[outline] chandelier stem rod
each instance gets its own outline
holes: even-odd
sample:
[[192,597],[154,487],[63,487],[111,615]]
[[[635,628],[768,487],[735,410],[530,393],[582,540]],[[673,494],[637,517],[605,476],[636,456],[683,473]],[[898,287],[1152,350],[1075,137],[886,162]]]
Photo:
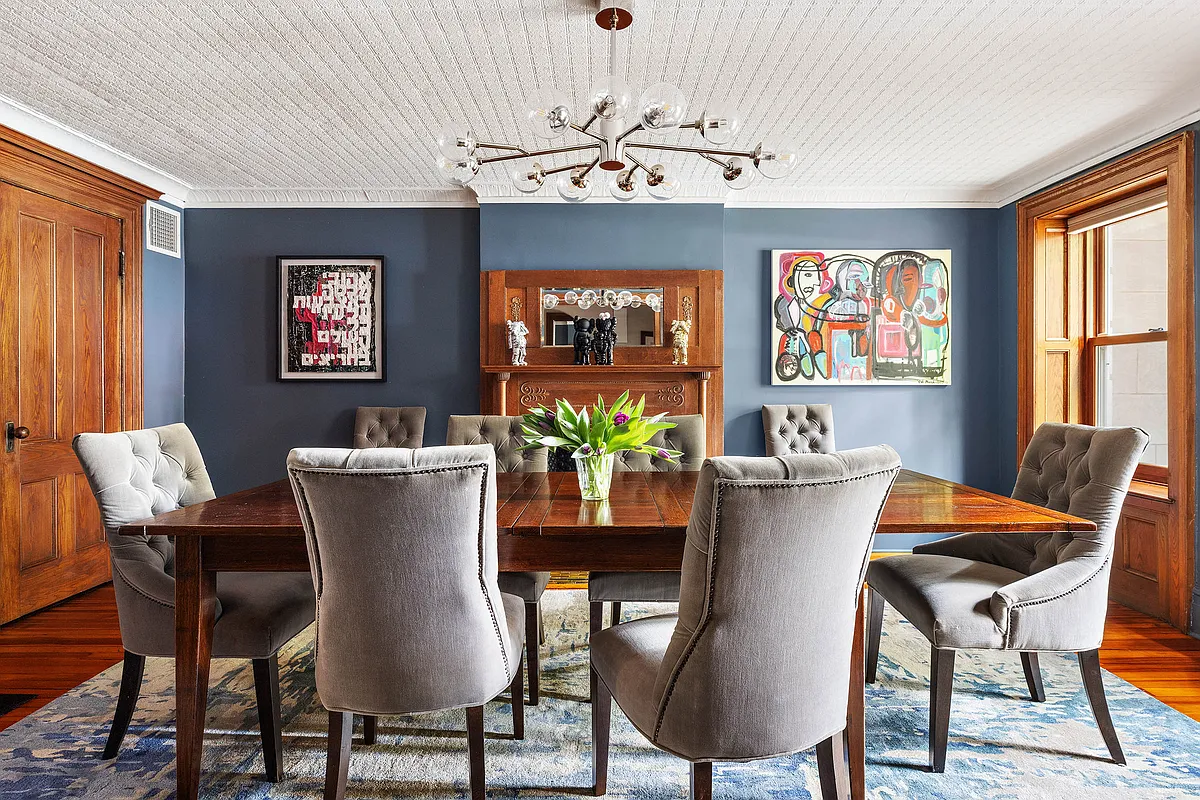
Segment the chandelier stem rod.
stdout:
[[585,123],[581,126],[575,125],[573,123],[572,127],[581,132],[586,133],[591,124],[597,119],[597,115],[593,113],[589,117]]
[[518,152],[523,153],[527,152],[523,147],[491,142],[481,142],[476,142],[476,147],[483,148]]
[[[571,127],[577,131],[601,142],[607,142],[607,139],[603,136],[587,130],[587,125],[581,126],[572,123]],[[593,120],[595,117],[593,114]]]
[[585,144],[575,145],[540,150],[485,157],[479,159],[479,163],[483,164],[506,161],[523,158],[557,154],[597,148],[596,144],[589,143]]
[[[546,169],[543,170],[543,174],[548,176],[549,175],[580,168],[586,167],[590,170],[589,162],[582,162],[554,168]],[[598,162],[598,159],[591,161],[591,166]]]
[[616,141],[620,142],[633,133],[643,129],[643,126],[640,122],[635,124],[617,136]]
[[701,152],[700,155],[704,158],[726,169],[730,169],[730,163],[715,157],[707,153]]
[[[624,154],[634,165],[634,169],[641,168],[647,175],[651,175],[652,171],[643,163],[629,152],[625,152]],[[631,168],[631,175],[633,171]]]
[[595,168],[599,162],[599,157],[594,158],[580,174],[578,178],[582,179]]
[[625,148],[640,148],[644,149],[694,153],[703,155],[708,154],[723,156],[753,158],[753,151],[744,151],[722,150],[706,148],[635,142],[626,142]]

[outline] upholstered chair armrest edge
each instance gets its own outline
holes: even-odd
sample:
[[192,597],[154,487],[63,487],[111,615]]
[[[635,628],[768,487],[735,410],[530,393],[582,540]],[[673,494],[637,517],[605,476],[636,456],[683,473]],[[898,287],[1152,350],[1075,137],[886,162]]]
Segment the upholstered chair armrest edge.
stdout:
[[1106,611],[1107,571],[1108,560],[1086,558],[1067,561],[1017,581],[994,592],[990,602],[990,614],[1004,633],[1007,649],[1077,651],[1100,645]]

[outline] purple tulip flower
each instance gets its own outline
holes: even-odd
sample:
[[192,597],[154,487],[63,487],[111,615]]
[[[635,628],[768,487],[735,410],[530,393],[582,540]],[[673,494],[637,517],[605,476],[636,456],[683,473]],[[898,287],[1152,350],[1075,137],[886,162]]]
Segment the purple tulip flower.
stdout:
[[657,451],[657,456],[662,459],[668,459],[672,456],[667,450],[660,448]]
[[586,456],[592,454],[592,449],[590,444],[584,443],[579,449],[579,453]]
[[556,413],[552,411],[546,411],[545,416],[546,421],[552,424],[556,421]]
[[614,423],[617,425],[622,425],[628,422],[630,418],[627,414],[621,412],[616,414],[614,418]]

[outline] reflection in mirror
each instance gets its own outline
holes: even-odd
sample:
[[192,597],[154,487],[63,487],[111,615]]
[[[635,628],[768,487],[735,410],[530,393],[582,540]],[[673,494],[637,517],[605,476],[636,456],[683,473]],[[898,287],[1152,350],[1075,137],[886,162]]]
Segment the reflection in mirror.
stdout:
[[603,313],[616,318],[617,346],[656,346],[661,344],[662,328],[661,319],[663,288],[581,288],[567,289],[547,288],[541,289],[542,328],[542,346],[573,346],[575,333],[574,318],[597,319]]

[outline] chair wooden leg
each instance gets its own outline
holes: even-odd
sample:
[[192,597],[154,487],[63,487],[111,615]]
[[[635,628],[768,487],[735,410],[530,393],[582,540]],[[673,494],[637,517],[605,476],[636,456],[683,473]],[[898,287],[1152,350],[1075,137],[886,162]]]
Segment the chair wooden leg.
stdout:
[[1045,702],[1044,686],[1039,664],[1037,652],[1021,652],[1021,659],[1025,677],[1031,698],[1035,702]]
[[328,718],[328,746],[324,796],[325,800],[342,800],[346,789],[353,728],[354,714],[347,712],[330,711]]
[[871,684],[876,683],[879,651],[885,605],[884,597],[872,588],[869,588],[869,621],[866,660],[866,683]]
[[513,680],[510,686],[511,705],[512,709],[514,738],[522,741],[525,737],[524,725],[525,719],[523,688],[524,679],[523,674],[522,662],[518,659]]
[[1078,660],[1086,692],[1095,718],[1111,757],[1116,764],[1125,766],[1126,760],[1115,729],[1105,695],[1098,649],[1076,653]]
[[[466,708],[467,716],[467,732],[470,774],[470,791],[472,800],[485,800],[486,795],[485,784],[484,739],[484,706],[474,706]],[[518,697],[520,693],[518,688]]]
[[849,796],[849,773],[845,755],[845,731],[841,731],[816,745],[817,766],[821,790],[821,800],[846,800]]
[[929,760],[930,770],[935,773],[943,773],[945,768],[948,738],[948,724],[950,716],[953,687],[955,650],[941,649],[932,646],[931,653],[930,709],[929,716]]
[[691,800],[712,800],[712,762],[690,762],[690,794]]
[[592,751],[594,792],[595,796],[603,796],[607,790],[608,763],[609,757],[611,714],[611,695],[607,687],[599,678],[593,668],[590,672],[592,707]]
[[525,613],[526,659],[528,670],[528,702],[534,706],[538,705],[540,690],[540,670],[539,639],[541,627],[539,623],[540,617],[540,603],[527,603],[525,605]]
[[124,651],[120,689],[117,705],[110,731],[102,756],[106,760],[117,757],[138,700],[145,667],[145,656]]
[[621,619],[622,603],[619,601],[613,601],[611,604],[612,608],[611,625],[615,626],[620,624]]
[[377,743],[377,717],[373,715],[363,715],[363,740],[365,745],[372,746]]
[[284,779],[278,664],[277,655],[264,659],[253,659],[252,661],[261,736],[266,776],[269,782],[278,783]]
[[603,629],[604,602],[590,602],[589,607],[589,630],[590,634],[594,634]]

